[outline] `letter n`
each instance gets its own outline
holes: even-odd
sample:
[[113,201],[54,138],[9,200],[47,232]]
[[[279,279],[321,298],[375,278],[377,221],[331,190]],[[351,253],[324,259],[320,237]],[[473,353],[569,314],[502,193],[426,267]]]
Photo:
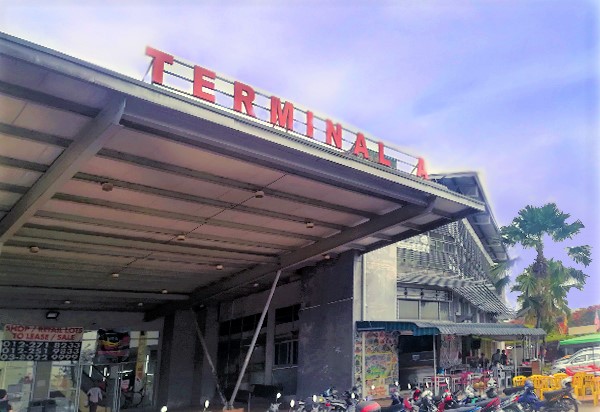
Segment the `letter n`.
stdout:
[[332,120],[326,119],[326,144],[333,146],[333,143],[335,143],[335,147],[342,150],[342,126],[338,123],[334,126]]

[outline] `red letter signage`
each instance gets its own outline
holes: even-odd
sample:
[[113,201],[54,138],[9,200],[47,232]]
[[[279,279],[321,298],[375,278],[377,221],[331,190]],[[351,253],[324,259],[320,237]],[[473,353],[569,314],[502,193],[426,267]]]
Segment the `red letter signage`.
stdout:
[[244,107],[247,114],[253,117],[256,117],[254,112],[252,103],[253,103],[255,96],[255,92],[252,87],[243,83],[235,81],[234,84],[234,110],[242,113],[242,103]]
[[379,150],[379,163],[388,167],[391,167],[391,162],[390,160],[385,158],[385,147],[383,142],[378,142]]
[[313,119],[314,117],[312,112],[307,110],[306,115],[306,126],[307,124],[306,131],[306,135],[307,137],[314,138],[314,130]]
[[342,149],[342,126],[338,123],[334,126],[331,120],[327,119],[326,122],[326,143],[333,146],[333,142],[338,149]]
[[423,158],[419,157],[418,159],[417,168],[417,177],[421,177],[427,180],[428,180],[428,174],[425,167],[425,163]]
[[216,78],[216,74],[212,71],[199,66],[194,66],[193,94],[193,95],[202,99],[210,102],[215,103],[215,94],[205,92],[203,89],[205,88],[215,91],[215,86],[214,81]]
[[153,57],[152,74],[152,83],[163,84],[163,80],[164,66],[165,63],[172,65],[174,60],[173,56],[160,51],[148,46],[146,49],[146,55]]
[[356,137],[356,140],[354,146],[354,150],[353,152],[355,156],[362,154],[363,158],[368,159],[369,159],[369,155],[364,135],[362,133],[358,133]]
[[287,128],[289,130],[293,130],[294,112],[294,107],[292,103],[288,102],[285,103],[282,111],[281,102],[279,98],[271,95],[271,102],[270,121],[272,124]]

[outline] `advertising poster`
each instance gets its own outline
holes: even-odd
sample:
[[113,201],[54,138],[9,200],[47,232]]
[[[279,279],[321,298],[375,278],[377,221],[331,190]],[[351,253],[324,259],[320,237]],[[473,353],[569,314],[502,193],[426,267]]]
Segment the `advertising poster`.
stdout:
[[108,330],[100,329],[98,331],[96,356],[98,361],[103,362],[121,362],[125,361],[129,358],[130,350],[130,330],[120,330],[112,329]]
[[0,347],[0,361],[55,361],[78,360],[80,356],[84,327],[49,327],[6,324],[3,329],[3,335]]

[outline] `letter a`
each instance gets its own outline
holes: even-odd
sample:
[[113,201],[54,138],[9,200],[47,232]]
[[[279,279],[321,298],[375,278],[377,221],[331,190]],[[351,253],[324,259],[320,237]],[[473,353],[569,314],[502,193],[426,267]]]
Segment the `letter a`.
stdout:
[[425,180],[429,180],[427,171],[426,170],[425,166],[425,162],[423,158],[419,157],[418,159],[417,168],[417,177],[421,177],[425,179]]
[[354,150],[353,155],[357,156],[362,153],[364,159],[369,159],[369,155],[364,135],[362,133],[358,133],[356,137],[356,140],[354,146]]

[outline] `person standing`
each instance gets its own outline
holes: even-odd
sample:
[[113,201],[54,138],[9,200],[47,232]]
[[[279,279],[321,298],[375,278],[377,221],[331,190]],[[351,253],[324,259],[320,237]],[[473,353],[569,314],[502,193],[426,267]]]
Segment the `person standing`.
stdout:
[[481,353],[480,357],[478,360],[478,367],[482,369],[483,370],[487,369],[488,360],[485,358],[485,354],[483,353]]
[[89,412],[96,412],[98,404],[102,398],[102,391],[99,387],[97,383],[95,382],[93,386],[88,390],[87,394],[88,398]]
[[13,412],[12,406],[9,404],[8,399],[8,394],[6,390],[4,389],[0,389],[0,412]]
[[508,358],[505,350],[502,350],[500,358],[500,364],[503,366],[507,366],[508,364]]

